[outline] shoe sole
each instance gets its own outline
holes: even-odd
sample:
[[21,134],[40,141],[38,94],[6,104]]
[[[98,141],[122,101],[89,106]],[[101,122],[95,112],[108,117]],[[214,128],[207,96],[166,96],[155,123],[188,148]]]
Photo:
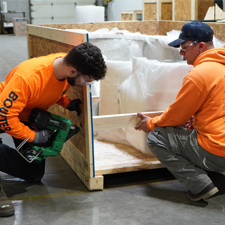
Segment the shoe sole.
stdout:
[[0,212],[0,217],[6,217],[14,215],[15,211],[14,208],[13,210],[6,211],[4,212]]
[[213,189],[201,196],[197,198],[191,198],[191,197],[187,195],[188,198],[193,201],[198,201],[202,199],[205,200],[211,197],[217,193],[219,191],[217,187],[214,187]]

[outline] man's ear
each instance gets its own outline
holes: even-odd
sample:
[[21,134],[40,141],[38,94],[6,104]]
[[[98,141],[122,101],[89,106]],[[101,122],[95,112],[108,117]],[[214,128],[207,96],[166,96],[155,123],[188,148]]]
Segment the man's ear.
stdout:
[[199,45],[199,53],[200,53],[204,52],[206,47],[204,42],[200,42]]
[[78,72],[75,68],[71,67],[69,69],[69,76],[72,77],[76,77],[78,74]]

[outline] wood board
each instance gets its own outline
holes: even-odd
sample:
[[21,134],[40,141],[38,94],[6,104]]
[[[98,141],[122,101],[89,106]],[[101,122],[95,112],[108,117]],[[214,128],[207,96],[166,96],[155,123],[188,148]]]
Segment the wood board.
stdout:
[[109,174],[127,172],[140,170],[149,169],[162,168],[163,166],[157,159],[146,154],[144,154],[140,151],[134,148],[127,145],[120,144],[102,141],[96,139],[94,140],[95,156],[95,173],[97,176]]

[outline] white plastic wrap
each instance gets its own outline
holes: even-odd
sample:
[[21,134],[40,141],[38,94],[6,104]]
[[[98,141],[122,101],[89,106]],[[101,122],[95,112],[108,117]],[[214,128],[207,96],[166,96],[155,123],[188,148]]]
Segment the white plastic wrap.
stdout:
[[[119,87],[118,97],[120,104],[120,113],[128,113],[142,111],[140,112],[149,111],[156,111],[165,109],[175,100],[176,96],[182,85],[182,81],[184,77],[192,67],[184,63],[170,63],[160,62],[156,60],[148,60],[145,58],[135,58],[133,61],[132,75],[125,79]],[[147,135],[143,132],[137,131],[132,127],[130,128],[124,128],[113,130],[109,130],[99,131],[97,139],[102,140],[125,144],[132,146],[146,154],[152,155],[152,154],[147,145],[146,140]],[[111,62],[112,70],[114,66],[112,61]],[[115,92],[111,96],[115,97]],[[111,76],[111,81],[114,81]],[[110,98],[108,103],[110,105]],[[110,86],[106,87],[110,89]],[[112,107],[115,104],[111,104]]]
[[[173,62],[178,61],[182,61],[182,57],[179,52],[179,48],[171,47],[167,44],[173,41],[179,37],[180,31],[174,30],[167,32],[167,35],[145,35],[138,33],[131,33],[126,30],[118,30],[116,27],[111,30],[107,28],[103,28],[93,32],[89,32],[85,30],[81,29],[65,29],[67,31],[86,34],[87,32],[89,36],[89,42],[99,47],[108,60],[123,61],[131,61],[135,57],[145,57],[148,59],[153,59],[161,61],[171,61]],[[213,40],[214,44],[214,47],[222,47],[225,43],[224,43],[214,36]]]
[[120,112],[118,100],[118,88],[124,80],[132,74],[132,62],[128,61],[113,61],[107,60],[106,63],[107,67],[107,71],[106,75],[104,79],[100,81],[100,102],[99,111],[100,115],[104,115],[119,114]]
[[107,59],[112,60],[119,61],[131,61],[133,57],[139,57],[143,56],[143,47],[144,43],[143,41],[122,39],[118,39],[93,39],[95,40],[90,39],[89,42],[95,45],[100,48],[103,54],[106,55]]
[[132,75],[127,78],[119,87],[119,97],[120,107],[121,113],[131,113],[139,111],[153,111],[164,110],[175,100],[176,96],[182,85],[182,81],[184,77],[192,67],[191,65],[187,65],[185,62],[179,63],[172,63],[160,62],[156,60],[148,60],[145,58],[133,58],[133,71]]
[[213,44],[215,48],[220,48],[224,46],[225,44],[225,43],[220,40],[214,35],[213,40]]
[[[100,81],[100,100],[99,113],[100,115],[104,115],[119,114],[120,112],[119,104],[118,99],[118,88],[124,80],[132,74],[132,62],[130,61],[122,62],[124,61],[108,61],[107,59],[106,63],[108,70],[107,68],[107,73],[105,79]],[[125,129],[115,129],[113,130],[108,130],[98,131],[97,139],[99,140],[108,141],[116,143],[128,144],[129,146],[129,142],[126,141],[127,137],[127,133],[126,133]]]
[[159,41],[161,40],[158,40],[154,42],[149,42],[144,44],[144,47],[143,56],[147,58],[148,59],[153,59],[161,61],[180,61],[182,60],[182,56],[179,53],[179,49],[174,48],[165,46]]
[[144,55],[142,55],[148,59],[153,59],[161,61],[180,61],[182,60],[182,56],[181,56],[178,48],[171,47],[167,44],[169,43],[176,39],[179,35],[179,33],[175,32],[167,33],[167,36],[162,35],[158,35],[154,36],[156,39],[155,43],[150,40],[146,41],[144,47]]
[[[170,63],[160,62],[156,60],[148,60],[145,58],[134,58],[133,61],[133,71],[132,75],[127,78],[119,87],[119,92],[118,96],[120,104],[120,109],[121,113],[143,112],[152,111],[162,111],[166,109],[170,104],[174,102],[176,96],[182,85],[183,78],[188,72],[193,67],[184,63]],[[147,145],[146,140],[147,135],[143,132],[137,131],[133,127],[129,128],[125,128],[126,136],[126,141],[132,146],[146,154],[152,154]]]
[[94,32],[89,32],[89,42],[97,46],[101,49],[103,54],[106,55],[106,56],[108,60],[123,61],[132,61],[133,56],[134,57],[142,57],[143,55],[143,47],[146,40],[150,40],[154,41],[156,39],[149,36],[140,34],[141,33],[130,33],[129,31],[125,30],[119,30],[116,28],[111,29],[113,30],[105,29],[101,29]]

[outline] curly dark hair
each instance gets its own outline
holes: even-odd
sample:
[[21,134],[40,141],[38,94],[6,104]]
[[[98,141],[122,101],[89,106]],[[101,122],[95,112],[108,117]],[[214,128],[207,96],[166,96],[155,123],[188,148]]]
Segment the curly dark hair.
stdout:
[[64,58],[66,63],[74,68],[83,75],[88,75],[91,79],[98,80],[103,79],[105,76],[107,68],[100,49],[96,46],[95,46],[90,43],[86,42],[76,46],[72,49],[70,51]]

